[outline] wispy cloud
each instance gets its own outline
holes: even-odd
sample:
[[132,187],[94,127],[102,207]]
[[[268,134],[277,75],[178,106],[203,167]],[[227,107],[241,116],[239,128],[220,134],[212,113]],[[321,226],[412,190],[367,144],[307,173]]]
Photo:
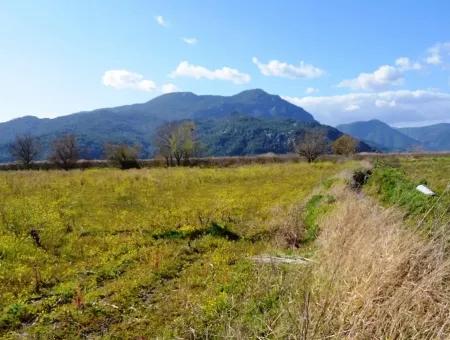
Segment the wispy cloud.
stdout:
[[421,68],[422,70],[422,65],[418,62],[414,62],[409,59],[411,58],[405,57],[401,57],[396,59],[395,64],[400,71],[420,70]]
[[154,81],[150,80],[144,78],[141,74],[121,69],[123,70],[109,70],[105,72],[102,78],[102,83],[106,86],[111,87],[117,89],[132,89],[141,91],[150,92],[155,91],[157,87]]
[[168,27],[168,23],[163,16],[159,15],[154,17],[156,18],[155,19],[158,24],[163,27]]
[[444,43],[438,43],[434,45],[427,50],[427,56],[425,60],[427,64],[434,65],[439,65],[443,63],[443,61],[444,57],[449,56],[450,56],[450,42],[446,42]]
[[182,37],[184,38],[181,38],[184,43],[185,41],[185,43],[190,45],[194,45],[198,43],[198,39],[194,37],[189,37],[191,38],[186,37]]
[[294,79],[297,78],[316,78],[322,76],[325,72],[321,69],[313,65],[307,64],[303,61],[300,61],[299,65],[294,65],[284,62],[277,60],[272,60],[265,64],[261,62],[256,57],[252,57],[252,61],[258,68],[263,75],[268,76],[281,77]]
[[195,65],[191,64],[187,61],[182,61],[177,67],[170,75],[172,78],[181,77],[188,77],[196,79],[222,80],[230,81],[236,84],[244,84],[250,82],[251,78],[249,74],[243,73],[236,69],[224,66],[223,68],[211,70],[203,66]]

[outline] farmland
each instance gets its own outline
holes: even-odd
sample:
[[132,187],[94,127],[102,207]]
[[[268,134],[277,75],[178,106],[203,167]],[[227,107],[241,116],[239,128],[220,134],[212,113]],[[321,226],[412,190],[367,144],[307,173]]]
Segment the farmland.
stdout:
[[[250,165],[225,168],[163,168],[132,170],[96,169],[65,171],[13,171],[0,173],[0,190],[2,197],[0,208],[0,332],[4,338],[199,338],[228,336],[238,338],[312,338],[341,335],[353,338],[384,337],[411,337],[411,326],[416,324],[423,337],[449,334],[446,325],[448,288],[444,283],[448,256],[434,243],[421,238],[403,224],[419,220],[438,198],[422,198],[412,191],[416,183],[426,180],[433,189],[442,195],[448,182],[449,157],[413,159],[402,158],[393,165],[376,167],[363,196],[357,196],[345,188],[346,179],[353,170],[363,165],[357,161]],[[253,260],[257,255],[300,256],[313,259],[310,265],[261,264]],[[409,310],[408,317],[389,317],[398,314],[398,296],[415,292],[411,287],[422,290],[402,305]],[[439,202],[439,223],[448,223],[447,196]],[[408,266],[414,267],[414,275],[399,275]],[[435,281],[426,282],[422,279],[434,270]],[[430,298],[427,291],[439,300],[438,304],[429,305]],[[365,322],[372,317],[385,321],[378,323]],[[423,262],[412,256],[423,254]]]
[[307,251],[308,247],[295,248],[273,237],[291,207],[305,202],[316,188],[329,185],[331,177],[343,169],[354,167],[353,163],[342,164],[322,163],[311,165],[302,163],[217,169],[179,168],[123,171],[111,169],[63,172],[8,172],[0,174],[0,190],[2,194],[0,229],[1,330],[6,334],[52,334],[56,337],[120,334],[175,336],[188,336],[191,329],[198,334],[225,334],[232,323],[239,323],[252,334],[266,329],[266,322],[275,317],[282,287],[283,272],[278,273],[274,282],[256,282],[259,269],[248,259],[251,255],[263,253],[291,253]]

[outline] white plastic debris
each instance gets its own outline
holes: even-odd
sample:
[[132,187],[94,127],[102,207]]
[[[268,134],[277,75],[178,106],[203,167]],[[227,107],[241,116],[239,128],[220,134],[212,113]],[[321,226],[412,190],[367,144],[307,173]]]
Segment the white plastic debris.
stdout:
[[419,185],[416,187],[416,191],[417,190],[422,193],[429,196],[434,196],[435,194],[434,192],[424,185]]

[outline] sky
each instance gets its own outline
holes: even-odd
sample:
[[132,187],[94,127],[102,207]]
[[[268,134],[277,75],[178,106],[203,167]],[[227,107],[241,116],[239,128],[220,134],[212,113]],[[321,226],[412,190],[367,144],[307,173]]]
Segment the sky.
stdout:
[[280,96],[312,113],[319,122],[332,125],[360,120],[379,119],[395,126],[417,126],[450,121],[450,1],[410,1],[398,0],[366,1],[342,0],[338,1],[204,0],[141,0],[83,0],[71,1],[19,0],[0,0],[0,122],[27,115],[49,118],[86,110],[143,102],[165,93],[177,91],[189,91],[198,94],[232,95],[247,89],[258,88]]

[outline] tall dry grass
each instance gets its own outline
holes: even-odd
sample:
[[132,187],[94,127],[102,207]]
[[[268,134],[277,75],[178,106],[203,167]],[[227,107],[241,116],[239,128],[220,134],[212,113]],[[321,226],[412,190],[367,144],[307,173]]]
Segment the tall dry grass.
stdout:
[[336,193],[339,202],[333,212],[322,220],[322,231],[318,239],[317,265],[312,272],[313,277],[307,299],[302,302],[299,321],[303,324],[301,338],[402,339],[437,339],[450,337],[450,262],[447,249],[448,238],[443,232],[431,239],[422,237],[416,232],[403,226],[401,215],[397,212],[379,207],[372,199],[355,194],[343,189]]

